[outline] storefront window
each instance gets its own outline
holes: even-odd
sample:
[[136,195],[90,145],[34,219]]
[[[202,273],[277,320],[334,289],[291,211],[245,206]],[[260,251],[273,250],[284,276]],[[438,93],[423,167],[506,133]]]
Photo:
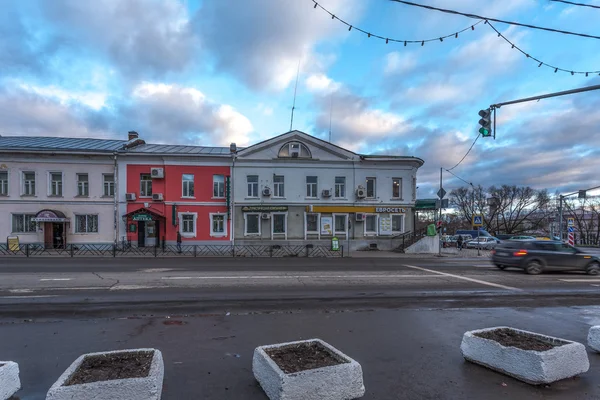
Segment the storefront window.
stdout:
[[75,215],[75,233],[98,233],[98,215]]
[[334,218],[335,229],[335,233],[341,233],[345,234],[346,232],[347,219],[347,215],[343,214],[345,215],[335,215]]
[[365,225],[365,234],[371,234],[373,235],[377,233],[377,215],[373,214],[369,214],[366,216]]
[[395,232],[403,232],[404,219],[404,215],[392,215],[392,231]]
[[306,217],[306,231],[311,233],[315,233],[319,232],[319,214],[307,214]]
[[276,234],[285,234],[286,232],[286,219],[287,215],[285,214],[274,214],[272,215],[273,221],[273,233]]
[[245,234],[248,235],[255,235],[260,234],[260,214],[252,213],[248,213],[244,215],[245,217]]

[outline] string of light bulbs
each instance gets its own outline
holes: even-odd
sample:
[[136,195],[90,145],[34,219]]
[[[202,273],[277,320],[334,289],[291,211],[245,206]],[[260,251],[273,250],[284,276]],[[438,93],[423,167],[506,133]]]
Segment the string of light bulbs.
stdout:
[[477,25],[483,22],[483,19],[459,31],[446,35],[429,39],[413,40],[391,38],[379,35],[365,30],[355,26],[337,16],[324,7],[315,0],[311,0],[314,4],[314,8],[318,7],[330,15],[333,20],[337,20],[348,27],[348,31],[355,30],[363,33],[369,38],[373,37],[381,40],[385,40],[386,44],[390,42],[403,43],[405,47],[410,43],[420,43],[423,47],[425,43],[438,41],[443,42],[444,39],[451,38],[458,38],[459,34],[469,30],[474,30]]

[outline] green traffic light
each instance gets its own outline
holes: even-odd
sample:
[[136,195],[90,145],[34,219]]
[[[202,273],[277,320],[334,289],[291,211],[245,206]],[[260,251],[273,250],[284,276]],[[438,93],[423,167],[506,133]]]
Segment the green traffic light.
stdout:
[[483,127],[479,129],[479,133],[484,137],[488,137],[491,136],[491,132],[490,130]]

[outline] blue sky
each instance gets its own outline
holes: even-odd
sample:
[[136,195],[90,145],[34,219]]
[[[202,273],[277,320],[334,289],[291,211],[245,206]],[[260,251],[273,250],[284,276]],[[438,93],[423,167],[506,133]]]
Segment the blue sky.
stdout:
[[[288,131],[298,64],[300,71],[293,128],[327,139],[331,117],[332,142],[358,152],[419,156],[426,161],[419,173],[419,197],[430,197],[438,184],[440,167],[450,168],[461,159],[477,135],[478,110],[498,102],[600,83],[599,74],[573,76],[543,67],[514,50],[483,22],[453,38],[421,44],[386,43],[348,28],[314,6],[313,0],[80,0],[22,1],[0,0],[4,10],[0,21],[0,134],[125,138],[127,130],[136,130],[149,142],[227,145],[233,141],[241,147]],[[518,184],[564,191],[597,186],[600,167],[600,91],[500,108],[496,141],[480,138],[467,158],[453,172],[466,181],[484,185]],[[479,21],[381,0],[320,0],[322,6],[353,25],[382,36],[404,40],[421,40],[447,35],[473,25]],[[600,10],[541,0],[424,0],[418,2],[486,16],[596,35]],[[531,55],[562,68],[586,71],[600,70],[600,41],[494,23],[495,27]],[[465,184],[448,173],[444,173],[447,191]]]

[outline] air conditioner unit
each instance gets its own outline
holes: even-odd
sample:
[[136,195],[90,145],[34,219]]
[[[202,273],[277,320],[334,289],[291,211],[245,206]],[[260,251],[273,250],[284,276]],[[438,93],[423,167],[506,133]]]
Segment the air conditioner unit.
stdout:
[[366,191],[364,187],[361,186],[360,185],[356,191],[356,197],[359,198],[365,198],[366,196]]
[[358,222],[363,222],[365,219],[365,214],[363,213],[356,213],[356,218],[354,219]]
[[155,201],[162,201],[164,200],[163,195],[162,193],[156,193],[152,194],[152,200]]
[[271,195],[271,189],[269,187],[265,187],[262,192],[262,195],[266,197],[272,196]]
[[322,196],[325,197],[331,197],[331,190],[327,190],[327,189],[322,191]]
[[262,213],[261,218],[261,219],[266,220],[270,219],[270,214],[268,213]]
[[164,168],[151,168],[151,177],[154,178],[158,179],[159,178],[164,178]]
[[134,201],[136,200],[136,196],[135,193],[126,193],[125,198],[126,196],[126,201]]

